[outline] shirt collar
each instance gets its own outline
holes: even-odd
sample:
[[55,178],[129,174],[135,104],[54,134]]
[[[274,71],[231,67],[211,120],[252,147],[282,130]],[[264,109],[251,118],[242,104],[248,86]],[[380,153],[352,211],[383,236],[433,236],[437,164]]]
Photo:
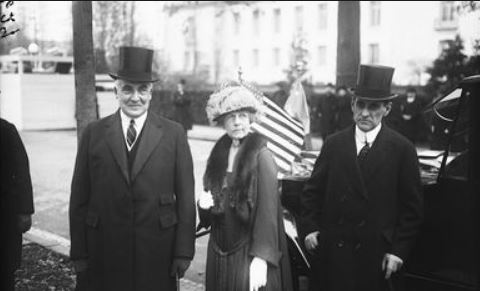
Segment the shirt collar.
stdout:
[[375,140],[381,128],[381,121],[375,128],[367,132],[362,131],[356,124],[355,129],[355,136],[358,144],[359,143],[364,144],[366,140],[370,146],[371,146]]
[[135,127],[138,129],[142,129],[144,124],[146,120],[147,114],[147,110],[145,113],[138,117],[134,118],[128,117],[120,108],[120,113],[123,127],[127,129],[129,125],[131,120],[133,119],[135,122]]

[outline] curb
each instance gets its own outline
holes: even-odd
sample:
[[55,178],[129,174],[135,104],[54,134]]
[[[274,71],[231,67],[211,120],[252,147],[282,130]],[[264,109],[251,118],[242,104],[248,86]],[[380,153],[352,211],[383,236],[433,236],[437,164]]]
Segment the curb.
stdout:
[[[40,245],[55,252],[65,256],[69,258],[70,244],[70,240],[50,232],[42,230],[33,226],[29,231],[23,234],[23,239]],[[204,285],[184,278],[180,279],[181,288],[188,288],[188,290],[204,290]]]

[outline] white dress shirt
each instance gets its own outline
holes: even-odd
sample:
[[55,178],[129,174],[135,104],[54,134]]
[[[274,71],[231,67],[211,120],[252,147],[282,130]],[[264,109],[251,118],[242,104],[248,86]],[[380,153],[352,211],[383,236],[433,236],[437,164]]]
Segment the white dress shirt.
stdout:
[[379,123],[376,127],[368,132],[365,132],[361,130],[357,125],[355,128],[355,138],[357,154],[358,155],[365,144],[367,142],[370,147],[372,147],[372,145],[376,138],[381,128],[381,123]]
[[[140,134],[146,120],[147,114],[147,112],[136,118],[132,118],[127,116],[121,109],[120,112],[122,127],[124,138],[128,151],[132,150],[131,149],[135,144]],[[130,121],[133,119],[135,123],[135,125],[134,125],[137,135],[136,133],[136,138],[134,142],[131,146],[128,145],[127,138],[127,132],[130,125]]]

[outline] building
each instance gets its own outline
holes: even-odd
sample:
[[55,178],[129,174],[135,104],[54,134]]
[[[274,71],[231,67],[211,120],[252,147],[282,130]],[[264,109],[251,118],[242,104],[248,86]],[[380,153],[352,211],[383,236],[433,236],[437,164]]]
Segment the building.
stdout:
[[[165,16],[163,37],[162,50],[166,61],[170,70],[186,73],[197,73],[202,72],[208,75],[208,82],[215,83],[237,76],[238,66],[242,67],[245,78],[261,84],[269,84],[286,79],[285,71],[293,60],[291,45],[294,40],[303,40],[309,53],[309,78],[315,83],[335,82],[337,34],[337,16],[338,2],[322,1],[249,1],[226,5],[226,1],[206,1],[195,4],[170,5],[175,7],[175,11]],[[474,41],[480,39],[480,11],[468,12],[459,12],[457,1],[423,1],[417,2],[395,1],[360,1],[361,15],[360,33],[361,41],[361,62],[388,65],[396,68],[394,83],[401,85],[424,85],[429,76],[424,71],[439,54],[442,48],[458,34],[463,38],[467,54],[473,54]]]

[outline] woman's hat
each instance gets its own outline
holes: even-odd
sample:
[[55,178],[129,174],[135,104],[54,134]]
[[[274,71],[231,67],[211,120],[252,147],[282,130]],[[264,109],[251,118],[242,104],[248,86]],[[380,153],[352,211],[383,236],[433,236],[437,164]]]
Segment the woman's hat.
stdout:
[[394,68],[385,66],[375,65],[360,65],[357,80],[356,87],[354,90],[354,95],[358,98],[373,101],[383,101],[390,100],[399,96],[391,93],[391,83],[394,71]]
[[206,106],[206,111],[210,124],[216,125],[219,119],[230,113],[237,111],[244,110],[257,114],[261,114],[262,100],[260,96],[242,84],[234,82],[230,82],[228,83],[224,83],[219,90],[210,95],[209,99]]
[[118,71],[115,73],[108,73],[114,79],[122,79],[133,82],[155,82],[159,79],[154,79],[152,74],[152,70],[153,50],[148,49],[139,47],[120,47],[120,52],[119,59],[120,63]]

